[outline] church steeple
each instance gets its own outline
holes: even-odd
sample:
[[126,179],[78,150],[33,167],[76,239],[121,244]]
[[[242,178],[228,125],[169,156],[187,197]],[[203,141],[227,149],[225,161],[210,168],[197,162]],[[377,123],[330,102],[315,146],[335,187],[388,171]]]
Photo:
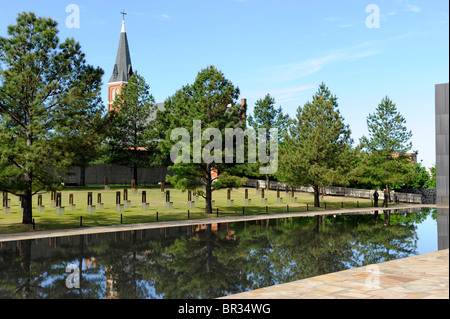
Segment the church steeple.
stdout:
[[[117,54],[116,62],[114,67],[113,74],[109,82],[109,83],[122,82],[128,82],[133,72],[128,42],[127,38],[127,34],[125,28],[125,22],[124,17],[122,23],[122,28],[120,36],[119,46]],[[126,13],[122,12],[121,14],[125,15]]]
[[123,15],[122,27],[119,42],[119,46],[116,60],[111,78],[108,84],[109,97],[108,100],[108,111],[110,111],[115,98],[120,92],[122,87],[126,85],[133,74],[133,70],[132,66],[131,59],[125,26],[125,16],[126,14],[124,10],[121,14]]

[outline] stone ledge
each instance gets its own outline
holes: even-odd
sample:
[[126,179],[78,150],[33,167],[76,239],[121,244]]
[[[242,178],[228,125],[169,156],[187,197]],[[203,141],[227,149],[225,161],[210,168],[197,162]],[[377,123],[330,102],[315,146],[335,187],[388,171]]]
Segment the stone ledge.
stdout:
[[[264,288],[220,298],[221,299],[348,299],[449,299],[449,249],[429,253],[358,268],[343,271]],[[376,270],[377,277],[374,276]]]

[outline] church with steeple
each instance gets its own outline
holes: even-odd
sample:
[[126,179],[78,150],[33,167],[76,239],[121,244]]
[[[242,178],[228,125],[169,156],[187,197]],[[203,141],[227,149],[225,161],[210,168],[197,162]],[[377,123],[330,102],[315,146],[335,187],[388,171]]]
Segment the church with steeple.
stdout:
[[[107,85],[108,87],[108,95],[107,112],[113,111],[113,105],[117,96],[121,94],[122,90],[129,82],[134,73],[132,64],[130,51],[125,24],[125,11],[121,12],[123,16],[118,49],[115,63],[112,70],[112,74]],[[131,172],[129,167],[117,165],[94,165],[87,168],[85,174],[85,184],[101,184],[104,177],[109,177],[109,184],[119,184],[131,179]],[[139,168],[139,173],[140,183],[149,184],[154,184],[165,180],[166,176],[170,174],[166,166],[156,166],[158,167]],[[78,167],[73,167],[70,174],[64,176],[66,184],[78,185],[80,180],[81,173]],[[160,103],[156,103],[156,108],[161,111],[164,110],[165,102]],[[241,99],[241,105],[246,111],[247,105],[247,99]],[[242,120],[246,119],[245,111]],[[218,174],[215,169],[213,175]],[[151,115],[156,116],[156,112]]]
[[[116,60],[113,70],[112,75],[108,83],[108,101],[107,108],[108,112],[112,111],[113,104],[116,97],[120,94],[123,87],[127,85],[129,81],[133,74],[133,69],[132,65],[130,52],[125,24],[125,10],[120,13],[123,15],[122,26]],[[157,109],[162,111],[164,108],[164,102],[160,103],[156,103]]]
[[122,26],[120,37],[119,44],[116,61],[113,69],[113,73],[108,83],[108,104],[107,106],[108,112],[112,110],[112,106],[116,96],[120,94],[123,87],[127,85],[130,79],[133,74],[133,70],[127,36],[125,25],[125,16],[126,14],[124,10],[121,14],[123,15]]
[[[107,109],[109,113],[112,109],[115,98],[120,94],[123,87],[127,85],[129,81],[133,74],[133,69],[132,65],[130,52],[125,25],[125,17],[126,14],[124,10],[120,13],[123,15],[122,26],[119,43],[119,46],[116,59],[114,66],[112,75],[108,83],[108,100]],[[164,102],[162,103],[156,103],[157,110],[164,110]],[[247,99],[242,99],[241,104],[244,109],[247,109]],[[244,120],[246,116],[245,114],[243,120]]]

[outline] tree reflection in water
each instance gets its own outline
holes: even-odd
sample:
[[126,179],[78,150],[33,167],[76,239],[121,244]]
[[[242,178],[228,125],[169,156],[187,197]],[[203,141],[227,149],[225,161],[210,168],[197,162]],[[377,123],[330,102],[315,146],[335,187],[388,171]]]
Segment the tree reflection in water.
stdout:
[[[417,244],[421,237],[417,232],[417,225],[429,218],[436,219],[436,210],[425,209],[418,213],[385,214],[381,210],[378,215],[351,215],[329,216],[325,219],[310,217],[264,220],[249,222],[205,225],[59,238],[2,243],[0,250],[0,298],[87,298],[94,299],[109,298],[132,299],[208,299],[367,265],[417,255]],[[70,289],[66,287],[67,265],[77,265],[80,270],[80,289]]]

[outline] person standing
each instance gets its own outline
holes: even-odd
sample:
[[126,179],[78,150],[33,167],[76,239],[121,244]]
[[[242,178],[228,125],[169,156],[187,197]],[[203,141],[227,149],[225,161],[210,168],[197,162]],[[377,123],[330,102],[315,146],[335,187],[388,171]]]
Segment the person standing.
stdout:
[[379,195],[376,189],[373,195],[374,201],[374,207],[378,207],[378,201]]

